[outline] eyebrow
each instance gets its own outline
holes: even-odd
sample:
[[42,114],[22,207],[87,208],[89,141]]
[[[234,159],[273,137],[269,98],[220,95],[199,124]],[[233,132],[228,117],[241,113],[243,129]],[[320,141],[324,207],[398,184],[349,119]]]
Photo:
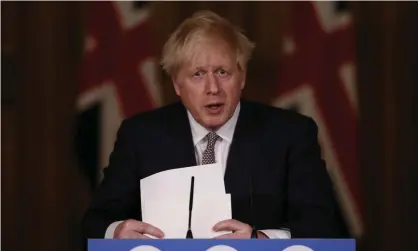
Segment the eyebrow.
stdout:
[[201,66],[199,66],[192,69],[194,70],[203,71],[201,70],[206,71],[205,67]]
[[[229,70],[233,67],[227,67],[223,65],[218,66],[212,68],[216,69],[214,70],[223,69]],[[207,67],[202,66],[198,66],[190,69],[195,70],[202,70],[206,71],[207,69]]]

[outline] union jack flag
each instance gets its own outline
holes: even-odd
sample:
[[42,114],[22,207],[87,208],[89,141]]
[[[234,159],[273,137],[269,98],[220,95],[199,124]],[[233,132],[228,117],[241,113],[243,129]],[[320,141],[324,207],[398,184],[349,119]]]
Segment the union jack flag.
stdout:
[[323,151],[323,157],[326,161],[329,173],[334,182],[339,199],[339,204],[345,216],[345,220],[353,236],[360,236],[362,232],[361,208],[362,204],[361,189],[359,179],[358,148],[358,115],[355,70],[355,40],[352,16],[341,2],[320,2],[294,2],[290,3],[291,11],[291,18],[289,28],[285,33],[283,47],[282,63],[279,70],[279,82],[277,86],[278,95],[273,104],[280,107],[294,108],[299,112],[313,118],[319,126],[319,138]]
[[79,119],[78,142],[78,152],[83,166],[87,168],[87,172],[94,186],[100,178],[100,169],[107,166],[109,156],[113,148],[117,131],[123,119],[136,113],[152,109],[160,105],[161,101],[159,86],[156,80],[156,73],[157,67],[150,35],[150,27],[148,19],[151,12],[149,4],[145,2],[131,2],[121,1],[109,2],[93,1],[87,3],[88,7],[86,11],[84,53],[78,92],[77,108],[80,114]]

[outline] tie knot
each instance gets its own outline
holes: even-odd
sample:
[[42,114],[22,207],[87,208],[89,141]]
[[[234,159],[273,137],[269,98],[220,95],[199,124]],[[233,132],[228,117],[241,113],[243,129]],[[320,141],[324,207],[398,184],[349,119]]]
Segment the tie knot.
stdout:
[[208,142],[208,146],[214,146],[214,145],[216,142],[220,137],[220,136],[213,132],[209,132],[206,136],[206,138]]

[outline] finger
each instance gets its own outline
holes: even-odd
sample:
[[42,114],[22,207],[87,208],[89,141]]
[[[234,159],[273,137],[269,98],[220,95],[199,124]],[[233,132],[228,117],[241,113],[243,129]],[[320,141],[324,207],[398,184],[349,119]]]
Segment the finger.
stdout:
[[152,239],[152,238],[148,236],[143,234],[139,234],[138,238],[136,239]]
[[245,229],[249,227],[249,225],[233,219],[231,219],[227,220],[221,221],[214,225],[213,230],[216,231],[236,231]]
[[230,233],[228,234],[224,234],[216,237],[213,239],[240,239],[243,238],[238,235],[239,234]]
[[131,230],[122,230],[120,233],[114,236],[115,239],[142,239],[142,234],[139,233],[135,231]]
[[141,227],[140,232],[144,234],[148,234],[158,238],[162,238],[164,237],[164,233],[158,228],[150,224],[143,222],[142,223]]
[[132,230],[128,231],[125,231],[127,232],[123,233],[119,239],[152,239],[152,238],[148,236]]
[[214,239],[230,239],[230,236],[233,234],[229,233],[231,234],[225,234],[214,237]]
[[158,238],[163,238],[164,234],[161,230],[152,225],[147,223],[134,220],[130,220],[126,222],[126,227],[127,229],[135,231],[142,234],[148,234],[154,236]]

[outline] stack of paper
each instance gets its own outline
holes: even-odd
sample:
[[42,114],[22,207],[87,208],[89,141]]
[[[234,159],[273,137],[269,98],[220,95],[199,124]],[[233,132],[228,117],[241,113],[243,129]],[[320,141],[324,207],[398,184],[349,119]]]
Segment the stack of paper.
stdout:
[[212,238],[219,235],[225,234],[227,232],[214,232],[212,229],[214,225],[220,221],[232,218],[231,203],[230,194],[225,194],[225,189],[222,166],[219,164],[210,164],[170,170],[158,173],[141,180],[141,192],[142,220],[160,229],[164,232],[166,238],[185,238],[188,228],[191,177],[194,176],[194,188],[193,205],[191,223],[191,228],[194,238]]

